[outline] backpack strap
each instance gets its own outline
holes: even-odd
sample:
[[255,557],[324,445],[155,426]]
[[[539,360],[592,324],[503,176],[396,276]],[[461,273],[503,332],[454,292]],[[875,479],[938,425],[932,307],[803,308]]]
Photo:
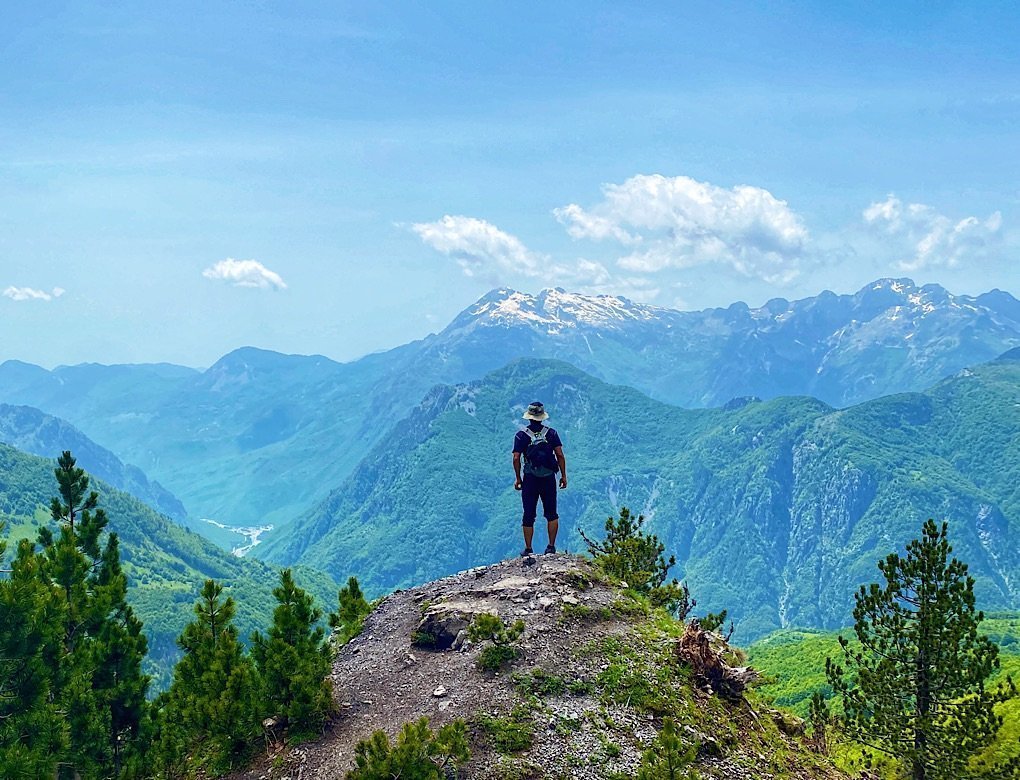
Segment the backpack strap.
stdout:
[[524,430],[530,438],[532,443],[539,441],[547,441],[548,430],[550,429],[543,425],[538,431],[534,431],[529,427],[524,428]]

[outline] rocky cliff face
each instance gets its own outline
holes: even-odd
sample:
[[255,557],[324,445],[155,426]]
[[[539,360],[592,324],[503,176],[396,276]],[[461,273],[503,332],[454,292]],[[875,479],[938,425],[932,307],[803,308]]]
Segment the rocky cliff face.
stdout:
[[[798,723],[747,694],[711,682],[701,663],[684,654],[684,626],[647,610],[605,579],[588,563],[572,556],[551,555],[482,567],[386,597],[366,621],[362,634],[340,650],[331,672],[339,716],[321,740],[289,750],[275,744],[264,761],[233,778],[338,778],[353,766],[354,746],[379,728],[393,737],[404,723],[426,717],[434,728],[460,717],[470,729],[472,757],[459,776],[466,778],[618,778],[634,776],[644,750],[667,715],[677,720],[686,741],[699,744],[696,768],[701,777],[732,780],[843,777],[804,747]],[[454,641],[455,650],[422,637],[425,630],[452,635],[480,613],[496,614],[506,625],[521,619],[525,631],[514,644],[519,656],[497,674],[478,669],[480,646]],[[717,649],[705,651],[728,666],[739,664],[739,654],[713,639]]]

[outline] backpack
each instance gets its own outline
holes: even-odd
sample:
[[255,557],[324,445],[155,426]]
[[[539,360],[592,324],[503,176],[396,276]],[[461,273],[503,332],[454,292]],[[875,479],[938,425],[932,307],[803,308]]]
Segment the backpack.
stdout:
[[524,454],[525,470],[535,476],[543,477],[553,475],[559,470],[553,447],[547,438],[550,429],[544,426],[538,431],[534,431],[529,427],[524,429],[530,440]]

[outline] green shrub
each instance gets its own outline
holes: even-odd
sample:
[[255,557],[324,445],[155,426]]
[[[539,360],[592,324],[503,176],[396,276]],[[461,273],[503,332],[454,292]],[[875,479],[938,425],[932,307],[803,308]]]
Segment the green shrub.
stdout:
[[478,718],[478,725],[487,736],[494,750],[504,754],[522,751],[532,747],[534,736],[534,727],[529,713],[522,707],[518,706],[511,713],[509,717],[503,718],[487,715],[483,715]]
[[599,607],[597,608],[582,604],[568,604],[563,606],[560,622],[565,623],[571,622],[588,623],[604,622],[612,619],[613,613],[609,607]]
[[347,773],[346,780],[391,780],[396,777],[405,780],[444,780],[448,775],[448,769],[455,770],[470,757],[467,738],[467,728],[465,722],[459,719],[442,727],[435,733],[430,729],[426,717],[416,722],[405,724],[397,738],[395,745],[391,745],[386,734],[381,730],[374,732],[369,739],[359,742],[355,749],[356,768]]
[[365,619],[371,611],[372,607],[365,598],[356,577],[352,576],[338,594],[338,611],[329,615],[328,619],[330,627],[334,630],[334,640],[337,646],[345,645],[361,633]]
[[497,672],[518,656],[519,650],[512,645],[521,637],[525,628],[524,622],[520,619],[508,628],[497,615],[483,613],[476,616],[468,631],[470,640],[476,643],[491,642],[491,644],[483,648],[476,663],[481,670],[492,672]]
[[522,694],[542,697],[547,696],[554,696],[563,694],[568,688],[567,682],[561,677],[553,675],[540,668],[535,667],[530,674],[514,675],[513,680],[517,688]]

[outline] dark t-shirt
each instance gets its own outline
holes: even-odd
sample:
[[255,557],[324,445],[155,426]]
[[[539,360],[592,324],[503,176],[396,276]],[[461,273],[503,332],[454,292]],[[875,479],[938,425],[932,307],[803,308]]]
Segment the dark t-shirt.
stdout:
[[[531,441],[531,439],[525,430],[519,430],[515,436],[512,451],[515,453],[525,453]],[[556,430],[550,427],[543,426],[547,429],[546,438],[552,448],[561,447],[562,442]],[[525,463],[525,471],[527,471],[527,466]]]

